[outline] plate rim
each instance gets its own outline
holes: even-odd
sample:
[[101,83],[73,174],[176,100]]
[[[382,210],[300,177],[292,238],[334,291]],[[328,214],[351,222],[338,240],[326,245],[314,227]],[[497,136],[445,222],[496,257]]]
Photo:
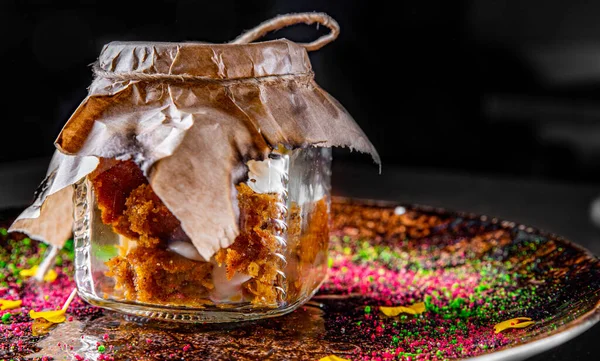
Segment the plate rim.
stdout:
[[596,304],[595,308],[577,319],[562,326],[549,336],[540,335],[534,339],[519,345],[469,358],[463,360],[476,361],[514,360],[520,360],[544,352],[567,342],[573,339],[594,326],[600,319],[600,301]]
[[473,220],[488,221],[493,224],[497,224],[504,228],[508,228],[512,229],[516,228],[531,234],[550,238],[567,244],[583,252],[589,257],[593,259],[600,264],[600,256],[597,256],[592,252],[583,246],[556,233],[544,230],[537,227],[523,224],[518,222],[507,220],[503,218],[470,212],[456,210],[440,207],[436,207],[414,203],[406,203],[399,201],[382,200],[363,198],[358,198],[339,196],[332,196],[332,203],[340,203],[354,205],[385,207],[396,207],[400,206],[406,208],[424,212],[431,212],[444,215],[457,216]]
[[[493,351],[463,360],[475,361],[520,360],[544,352],[560,345],[578,336],[591,328],[600,321],[600,299],[593,308],[581,316],[559,327],[550,335],[538,335],[526,342],[507,348]],[[600,258],[584,247],[564,237],[552,232],[545,231],[536,227],[528,226],[517,222],[505,220],[499,217],[494,217],[470,212],[451,210],[446,208],[389,200],[382,200],[363,198],[355,198],[340,196],[332,196],[332,203],[364,206],[385,207],[403,207],[418,211],[435,213],[443,215],[456,216],[474,220],[488,221],[505,229],[518,229],[530,234],[542,236],[562,243],[572,247],[583,253],[600,264]]]

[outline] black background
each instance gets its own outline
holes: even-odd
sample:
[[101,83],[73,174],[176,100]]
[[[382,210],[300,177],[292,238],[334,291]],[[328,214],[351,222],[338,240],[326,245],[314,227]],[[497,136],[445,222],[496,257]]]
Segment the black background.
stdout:
[[[90,64],[95,60],[104,44],[114,40],[189,41],[225,42],[266,19],[286,12],[325,11],[339,21],[342,30],[339,39],[311,56],[317,81],[350,111],[381,153],[385,166],[393,165],[585,182],[600,180],[600,106],[597,101],[600,88],[600,2],[588,1],[498,0],[446,1],[438,0],[385,2],[381,1],[231,1],[168,1],[152,2],[2,0],[0,4],[0,68],[3,72],[2,113],[3,138],[0,162],[48,156],[53,150],[53,141],[62,126],[85,95],[91,80]],[[268,35],[268,39],[286,37],[298,41],[309,41],[326,32],[323,28],[296,26]],[[369,162],[368,157],[354,157],[356,161]]]

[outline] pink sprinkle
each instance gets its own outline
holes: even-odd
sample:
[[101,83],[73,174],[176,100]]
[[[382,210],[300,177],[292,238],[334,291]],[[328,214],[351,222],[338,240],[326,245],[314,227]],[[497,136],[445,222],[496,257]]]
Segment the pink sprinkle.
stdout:
[[191,346],[188,344],[187,344],[183,347],[183,351],[186,352],[189,350],[190,350]]

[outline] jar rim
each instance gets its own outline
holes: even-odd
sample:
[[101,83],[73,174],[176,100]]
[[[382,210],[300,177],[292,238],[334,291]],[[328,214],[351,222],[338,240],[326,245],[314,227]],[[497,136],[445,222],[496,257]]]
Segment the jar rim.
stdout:
[[268,41],[245,44],[217,44],[198,42],[127,42],[116,41],[106,44],[102,50],[96,66],[103,72],[119,74],[129,73],[177,75],[183,75],[194,76],[217,80],[266,77],[271,76],[312,74],[312,68],[306,49],[302,46],[286,39]]

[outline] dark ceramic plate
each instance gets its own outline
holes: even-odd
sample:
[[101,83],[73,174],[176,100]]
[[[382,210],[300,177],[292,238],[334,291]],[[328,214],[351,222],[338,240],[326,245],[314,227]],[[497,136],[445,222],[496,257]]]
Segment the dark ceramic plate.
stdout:
[[[588,329],[600,319],[600,261],[583,248],[559,237],[525,226],[492,218],[423,207],[363,202],[335,199],[333,206],[333,228],[329,263],[330,275],[318,294],[307,304],[291,314],[274,319],[236,324],[201,325],[182,325],[148,322],[123,316],[86,305],[78,299],[70,309],[73,319],[57,326],[44,336],[31,336],[29,319],[15,310],[13,320],[0,326],[5,337],[0,349],[0,358],[39,357],[129,360],[253,360],[262,359],[285,360],[317,360],[332,355],[346,359],[397,360],[475,358],[479,360],[522,359],[560,344]],[[29,307],[39,307],[43,294],[51,294],[61,303],[72,288],[71,269],[68,251],[63,251],[63,266],[59,270],[59,286],[14,285],[0,290],[0,297],[13,292],[33,299]],[[384,307],[410,306],[422,303],[422,313],[413,314],[402,312],[393,317]],[[505,321],[519,327],[520,322],[510,319],[525,317],[534,322],[523,328],[510,328],[495,334],[495,325]],[[20,333],[14,332],[15,321],[21,321]],[[36,249],[26,249],[20,253],[36,254]]]

